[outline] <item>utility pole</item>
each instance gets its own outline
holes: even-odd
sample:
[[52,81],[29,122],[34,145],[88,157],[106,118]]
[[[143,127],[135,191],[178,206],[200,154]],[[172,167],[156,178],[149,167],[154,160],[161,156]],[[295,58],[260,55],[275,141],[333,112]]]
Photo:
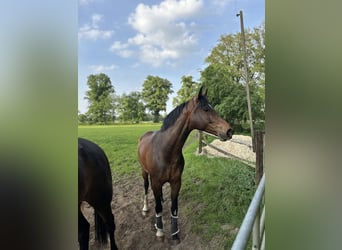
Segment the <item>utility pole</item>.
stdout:
[[248,110],[250,127],[253,147],[253,151],[255,152],[254,133],[252,116],[251,105],[250,97],[249,84],[248,78],[247,59],[246,49],[245,40],[244,26],[243,19],[243,14],[241,10],[240,9],[240,13],[235,16],[240,16],[241,31],[242,43],[243,47],[244,67],[245,80],[247,97]]

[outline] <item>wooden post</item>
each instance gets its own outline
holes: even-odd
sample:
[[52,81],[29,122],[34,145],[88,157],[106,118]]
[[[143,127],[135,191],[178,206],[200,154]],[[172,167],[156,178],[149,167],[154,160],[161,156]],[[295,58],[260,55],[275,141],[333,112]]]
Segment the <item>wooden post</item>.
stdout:
[[198,132],[199,137],[198,135],[199,139],[199,143],[198,152],[199,154],[202,153],[202,147],[203,133],[202,131],[198,130],[199,134]]
[[255,135],[256,153],[256,169],[255,178],[256,184],[257,186],[263,174],[264,170],[264,156],[263,158],[264,150],[264,136],[265,132],[264,131],[256,130],[254,134]]
[[246,86],[247,102],[249,118],[250,127],[252,140],[253,142],[253,151],[255,151],[254,134],[253,122],[252,115],[251,104],[249,86],[248,68],[247,61],[247,56],[245,40],[244,26],[243,19],[243,13],[241,10],[238,15],[237,13],[237,16],[240,16],[241,35],[242,41],[243,54],[244,62],[244,70],[245,82]]

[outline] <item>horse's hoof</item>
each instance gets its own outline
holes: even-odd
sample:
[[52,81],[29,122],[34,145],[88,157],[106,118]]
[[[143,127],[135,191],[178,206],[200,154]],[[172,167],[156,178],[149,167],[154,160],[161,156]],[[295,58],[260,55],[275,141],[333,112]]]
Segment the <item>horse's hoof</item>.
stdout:
[[159,237],[164,237],[164,234],[163,229],[158,228],[156,223],[155,225],[154,223],[154,226],[157,231],[156,236]]
[[160,236],[162,237],[155,237],[156,239],[155,240],[159,242],[166,242],[165,239],[166,241],[165,236]]
[[162,238],[160,237],[164,237],[164,232],[162,230],[158,229],[157,228],[156,236]]
[[174,234],[176,235],[172,235],[171,238],[172,239],[171,243],[172,245],[176,245],[180,243],[180,239],[178,234]]
[[145,212],[149,211],[148,207],[145,205],[144,206],[142,210]]
[[147,209],[143,209],[142,211],[142,215],[145,216],[147,215],[149,210]]

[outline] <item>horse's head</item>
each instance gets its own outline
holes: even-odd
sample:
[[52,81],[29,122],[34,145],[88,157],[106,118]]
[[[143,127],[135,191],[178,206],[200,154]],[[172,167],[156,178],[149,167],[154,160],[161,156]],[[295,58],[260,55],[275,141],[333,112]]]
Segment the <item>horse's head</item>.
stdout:
[[214,135],[218,136],[220,140],[225,141],[232,138],[233,133],[233,129],[231,128],[230,124],[226,122],[223,118],[220,117],[217,113],[211,106],[208,101],[206,97],[207,91],[202,95],[202,86],[197,96],[194,97],[191,102],[192,104],[190,116],[190,127],[193,129],[197,129],[202,130]]

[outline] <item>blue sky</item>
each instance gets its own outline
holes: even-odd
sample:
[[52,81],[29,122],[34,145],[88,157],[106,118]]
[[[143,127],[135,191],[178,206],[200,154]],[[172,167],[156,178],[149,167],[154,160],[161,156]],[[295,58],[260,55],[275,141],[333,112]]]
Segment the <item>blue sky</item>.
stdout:
[[143,83],[148,75],[158,76],[167,79],[172,83],[174,92],[169,98],[167,105],[167,113],[173,109],[172,100],[181,86],[181,76],[191,74],[196,82],[200,76],[199,71],[205,68],[205,59],[217,43],[221,35],[240,32],[240,19],[236,15],[241,10],[243,11],[245,28],[253,28],[265,21],[265,5],[264,0],[247,1],[225,0],[166,0],[162,1],[110,0],[79,0],[78,15],[78,110],[82,113],[86,112],[88,104],[84,97],[87,90],[87,77],[91,74],[105,73],[109,76],[116,92],[119,95],[133,91],[141,91]]

